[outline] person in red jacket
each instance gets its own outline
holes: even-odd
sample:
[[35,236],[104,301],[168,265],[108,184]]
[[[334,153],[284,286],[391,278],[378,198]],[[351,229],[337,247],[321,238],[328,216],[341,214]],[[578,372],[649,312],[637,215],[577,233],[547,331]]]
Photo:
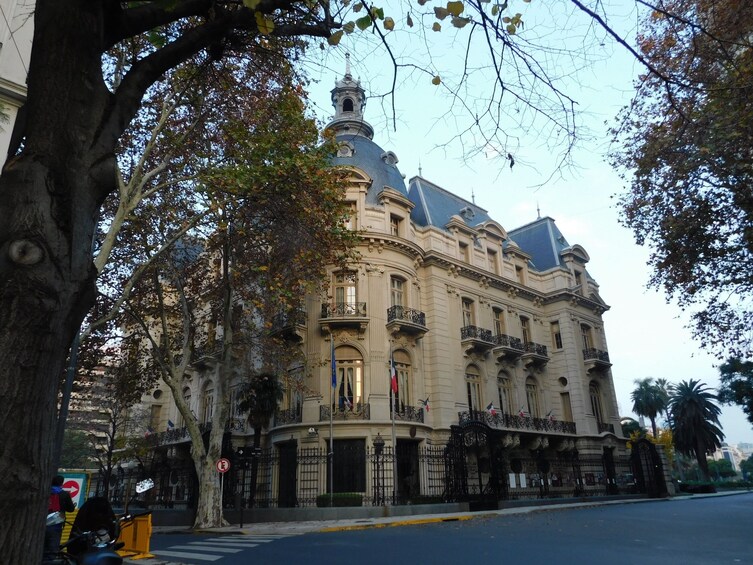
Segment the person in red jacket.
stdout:
[[50,496],[48,507],[48,513],[57,512],[60,516],[59,520],[54,520],[56,523],[46,526],[44,546],[44,557],[49,558],[54,557],[59,551],[63,528],[65,522],[66,512],[71,512],[75,509],[75,505],[72,500],[70,494],[62,488],[64,477],[61,475],[56,475],[52,480]]

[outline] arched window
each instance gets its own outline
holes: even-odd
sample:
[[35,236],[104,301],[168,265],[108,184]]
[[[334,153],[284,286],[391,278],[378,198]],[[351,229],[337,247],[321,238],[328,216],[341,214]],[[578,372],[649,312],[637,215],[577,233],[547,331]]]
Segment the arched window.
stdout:
[[345,410],[356,410],[363,401],[363,371],[364,365],[362,357],[360,353],[356,348],[347,345],[338,347],[335,352],[337,381],[336,386],[336,409]]
[[592,410],[593,414],[599,424],[604,422],[601,400],[601,396],[600,391],[598,386],[595,382],[591,382],[589,386],[589,393]]
[[497,381],[498,388],[499,406],[501,412],[507,414],[513,414],[512,383],[507,373],[503,371],[501,371],[498,376]]
[[478,369],[475,365],[471,365],[466,368],[465,378],[466,382],[468,408],[472,411],[477,411],[482,409],[480,380],[480,373]]
[[529,377],[526,381],[525,387],[526,389],[526,397],[528,413],[531,417],[538,418],[540,417],[539,397],[538,387],[534,379]]
[[[410,358],[406,352],[402,350],[397,350],[393,352],[393,357],[397,376],[398,390],[395,396],[395,404],[397,407],[397,413],[401,413],[405,411],[406,406],[412,406],[412,376]],[[392,407],[392,390],[390,387],[390,402]]]
[[353,112],[354,110],[354,105],[353,100],[349,98],[345,98],[343,101],[343,112]]
[[204,387],[202,395],[202,402],[201,409],[202,417],[201,421],[205,423],[211,422],[213,414],[214,402],[215,398],[214,391],[214,384],[210,381]]

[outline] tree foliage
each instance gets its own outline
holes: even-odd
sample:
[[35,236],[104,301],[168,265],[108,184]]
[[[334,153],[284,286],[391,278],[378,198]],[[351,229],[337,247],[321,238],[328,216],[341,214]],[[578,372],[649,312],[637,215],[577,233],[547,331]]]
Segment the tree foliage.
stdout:
[[641,25],[639,49],[651,68],[637,80],[635,100],[623,113],[615,135],[614,165],[624,169],[629,180],[629,191],[621,197],[622,222],[632,230],[638,243],[651,247],[652,286],[663,289],[669,297],[691,312],[693,334],[702,346],[721,355],[750,356],[753,321],[753,175],[751,169],[753,138],[753,4],[745,0],[661,0],[647,13]]
[[679,453],[690,456],[694,456],[703,474],[705,480],[709,480],[709,473],[706,456],[711,454],[720,447],[724,436],[719,423],[720,408],[714,402],[717,398],[706,385],[693,379],[679,383],[673,386],[669,402],[670,422],[673,440],[676,448]]
[[753,361],[746,361],[736,358],[730,358],[719,367],[720,375],[719,400],[724,403],[729,404],[736,404],[742,408],[746,415],[749,422],[753,423]]
[[659,414],[666,409],[668,400],[666,392],[660,385],[656,383],[652,377],[635,380],[636,387],[631,393],[631,399],[633,403],[633,413],[650,419],[654,439],[658,437],[656,419]]

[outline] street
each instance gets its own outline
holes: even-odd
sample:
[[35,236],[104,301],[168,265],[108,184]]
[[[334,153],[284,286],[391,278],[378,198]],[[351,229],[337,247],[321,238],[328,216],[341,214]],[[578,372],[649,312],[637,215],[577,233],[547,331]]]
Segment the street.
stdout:
[[665,564],[753,563],[753,493],[741,495],[711,498],[666,500],[476,518],[471,520],[430,524],[284,536],[238,535],[234,536],[166,534],[152,536],[152,552],[163,560],[185,564],[208,563],[231,565],[243,563],[290,563],[303,560],[309,565],[357,562],[361,564],[412,563],[525,562],[535,564],[573,563],[584,564]]

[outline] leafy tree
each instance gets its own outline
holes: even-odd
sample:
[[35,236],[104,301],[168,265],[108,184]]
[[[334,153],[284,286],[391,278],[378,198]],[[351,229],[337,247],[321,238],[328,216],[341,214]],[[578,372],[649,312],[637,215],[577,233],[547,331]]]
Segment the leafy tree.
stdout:
[[719,481],[725,478],[730,478],[736,476],[736,473],[730,461],[726,459],[717,460],[707,459],[707,464],[710,476]]
[[753,423],[753,361],[745,361],[738,358],[730,358],[725,363],[720,366],[720,378],[721,384],[719,390],[719,400],[724,403],[729,404],[736,404],[741,407],[747,416],[748,421]]
[[707,386],[699,381],[691,379],[673,386],[669,402],[671,428],[675,445],[677,451],[685,455],[694,456],[705,480],[709,480],[709,471],[706,456],[711,454],[720,447],[724,436],[719,423],[720,408],[713,402],[717,397],[709,390]]
[[662,0],[650,9],[640,26],[639,47],[651,68],[637,80],[635,100],[622,114],[619,126],[614,131],[617,149],[613,156],[614,164],[626,171],[631,189],[621,198],[622,222],[633,231],[637,242],[652,247],[649,263],[654,268],[649,285],[662,289],[681,306],[692,311],[691,324],[695,337],[702,346],[723,355],[731,354],[744,358],[753,355],[749,330],[753,322],[753,278],[749,260],[753,249],[753,210],[751,161],[753,142],[753,33],[753,4],[745,0]]
[[655,383],[652,377],[647,378],[634,380],[636,387],[631,393],[631,399],[633,402],[633,410],[637,415],[649,418],[651,425],[654,438],[658,437],[657,431],[656,416],[666,409],[667,403],[666,395],[662,388]]
[[744,479],[749,480],[753,477],[753,454],[747,460],[742,461],[740,465],[741,469]]
[[71,429],[66,429],[63,439],[60,462],[59,467],[65,469],[88,469],[95,454],[88,436],[84,431]]

